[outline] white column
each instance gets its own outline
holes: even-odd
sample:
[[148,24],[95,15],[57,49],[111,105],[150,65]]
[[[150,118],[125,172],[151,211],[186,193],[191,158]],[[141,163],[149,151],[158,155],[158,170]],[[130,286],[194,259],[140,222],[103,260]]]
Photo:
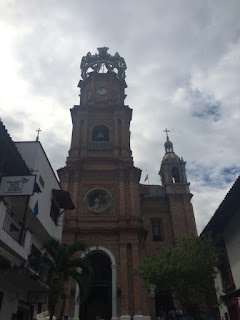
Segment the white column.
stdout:
[[114,264],[111,265],[112,269],[112,320],[117,320],[117,295],[116,278],[116,265]]
[[73,320],[79,320],[79,315],[80,303],[80,299],[79,286],[77,282],[76,284],[75,299],[74,317]]

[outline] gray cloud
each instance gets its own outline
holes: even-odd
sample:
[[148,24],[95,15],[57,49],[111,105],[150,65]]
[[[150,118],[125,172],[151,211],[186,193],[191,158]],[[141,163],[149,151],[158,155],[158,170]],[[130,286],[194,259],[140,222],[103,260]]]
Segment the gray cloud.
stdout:
[[128,67],[126,80],[128,84],[126,104],[133,108],[133,118],[131,126],[132,139],[131,143],[135,164],[142,169],[142,177],[149,173],[151,183],[160,183],[158,172],[164,152],[163,146],[165,139],[163,129],[167,127],[171,130],[170,134],[176,153],[187,161],[188,179],[191,183],[191,190],[194,194],[193,201],[199,232],[214,212],[239,173],[239,164],[240,151],[238,146],[240,113],[239,108],[240,101],[239,86],[240,23],[239,16],[240,3],[236,0],[224,2],[175,0],[169,1],[112,1],[108,0],[96,1],[26,1],[16,1],[1,3],[1,13],[2,29],[8,37],[2,37],[2,52],[6,57],[1,61],[5,71],[1,79],[0,112],[8,130],[15,140],[34,140],[38,126],[42,129],[40,139],[55,169],[64,165],[70,144],[71,134],[71,121],[69,109],[79,101],[77,84],[80,78],[80,60],[88,51],[95,52],[98,46],[109,46],[111,55],[118,51],[125,59]]

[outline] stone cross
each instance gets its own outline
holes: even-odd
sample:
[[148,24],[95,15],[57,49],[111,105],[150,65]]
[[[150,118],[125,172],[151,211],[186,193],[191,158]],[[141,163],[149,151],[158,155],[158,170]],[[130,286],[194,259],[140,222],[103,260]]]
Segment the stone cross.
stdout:
[[166,129],[162,131],[167,133],[166,134],[166,135],[168,139],[168,132],[169,132],[171,131],[166,128]]
[[36,139],[36,141],[39,141],[39,133],[42,131],[39,127],[36,131],[38,132]]

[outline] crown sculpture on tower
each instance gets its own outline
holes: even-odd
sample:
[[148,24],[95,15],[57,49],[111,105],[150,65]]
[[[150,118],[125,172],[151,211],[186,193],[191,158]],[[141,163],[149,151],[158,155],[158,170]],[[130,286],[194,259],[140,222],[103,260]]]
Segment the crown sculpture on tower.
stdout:
[[80,67],[82,79],[85,80],[88,78],[88,69],[90,68],[95,72],[99,72],[102,66],[105,65],[106,69],[110,72],[114,72],[115,69],[117,69],[117,76],[121,81],[125,80],[125,72],[127,68],[124,58],[121,57],[117,51],[114,56],[111,55],[107,52],[109,48],[104,46],[96,49],[100,52],[97,54],[92,55],[89,51],[87,55],[82,58]]

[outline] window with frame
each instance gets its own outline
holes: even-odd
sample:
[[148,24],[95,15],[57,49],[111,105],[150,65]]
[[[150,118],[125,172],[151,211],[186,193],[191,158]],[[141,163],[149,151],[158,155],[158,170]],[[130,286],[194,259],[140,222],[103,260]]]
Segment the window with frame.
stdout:
[[162,220],[160,219],[152,219],[152,227],[153,241],[163,241],[163,233]]
[[58,225],[58,221],[60,213],[60,208],[56,201],[53,198],[52,201],[50,214],[50,218],[51,217],[55,224],[56,225]]

